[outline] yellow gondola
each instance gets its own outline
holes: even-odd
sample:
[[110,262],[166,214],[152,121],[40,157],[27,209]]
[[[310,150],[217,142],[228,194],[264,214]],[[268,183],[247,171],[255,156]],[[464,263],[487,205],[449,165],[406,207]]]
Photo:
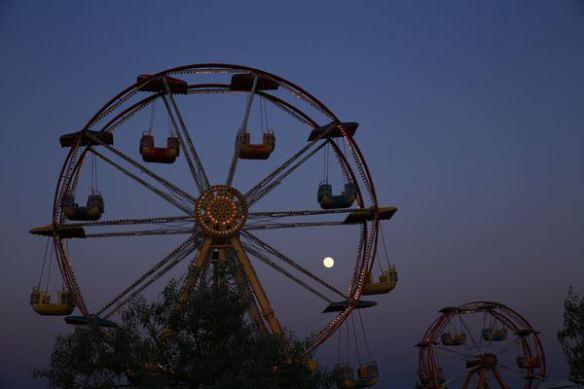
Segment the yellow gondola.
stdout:
[[42,291],[37,287],[33,287],[31,295],[30,304],[35,312],[40,315],[68,315],[72,313],[74,309],[74,304],[72,295],[67,291],[58,291],[57,303],[51,303],[50,295],[46,291]]
[[368,295],[385,294],[391,292],[396,286],[398,279],[397,271],[394,266],[390,266],[388,269],[384,270],[379,278],[379,282],[372,282],[372,276],[370,272],[367,276],[367,280],[364,286],[362,294],[364,295]]
[[370,387],[376,384],[379,376],[377,363],[373,361],[361,365],[358,369],[357,379],[355,378],[353,368],[345,364],[337,364],[333,370],[333,377],[339,389],[348,389]]

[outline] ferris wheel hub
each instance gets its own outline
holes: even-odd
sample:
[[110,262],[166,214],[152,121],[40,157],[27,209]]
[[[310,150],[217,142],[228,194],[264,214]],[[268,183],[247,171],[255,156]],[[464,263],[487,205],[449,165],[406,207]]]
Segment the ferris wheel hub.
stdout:
[[203,234],[209,237],[224,239],[236,235],[245,224],[247,217],[248,208],[244,196],[238,191],[230,186],[220,185],[215,185],[202,193],[195,203],[195,218],[197,223]]
[[491,370],[497,367],[498,361],[497,357],[495,354],[489,353],[483,356],[482,362],[482,366],[487,369]]

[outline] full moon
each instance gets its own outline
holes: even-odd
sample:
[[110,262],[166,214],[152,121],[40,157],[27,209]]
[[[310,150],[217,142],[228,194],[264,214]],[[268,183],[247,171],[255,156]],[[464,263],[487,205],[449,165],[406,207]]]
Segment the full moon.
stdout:
[[324,267],[328,268],[332,268],[334,265],[334,259],[331,257],[326,257],[323,259],[323,263]]

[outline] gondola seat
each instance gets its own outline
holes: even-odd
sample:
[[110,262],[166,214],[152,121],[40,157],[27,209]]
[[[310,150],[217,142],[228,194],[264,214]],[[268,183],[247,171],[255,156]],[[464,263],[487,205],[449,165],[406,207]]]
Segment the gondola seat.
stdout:
[[463,331],[459,333],[443,333],[441,337],[441,341],[443,345],[448,346],[457,346],[464,345],[466,342],[466,335]]
[[57,303],[51,303],[50,295],[44,291],[40,291],[38,287],[34,287],[30,297],[30,303],[34,311],[39,315],[48,316],[68,315],[72,313],[74,309],[74,304],[72,295],[66,291],[58,291]]
[[332,185],[325,183],[320,183],[317,194],[317,199],[322,209],[330,209],[347,208],[352,205],[356,198],[356,192],[354,183],[349,183],[345,184],[344,189],[340,195],[332,195]]
[[77,221],[95,221],[100,219],[104,211],[104,204],[103,197],[98,193],[94,193],[88,197],[86,206],[79,206],[74,199],[74,195],[66,195],[62,198],[61,207],[64,214],[67,219]]
[[391,266],[386,270],[384,270],[382,274],[379,278],[379,282],[372,282],[372,277],[370,272],[367,276],[367,280],[364,286],[362,294],[364,295],[368,295],[385,294],[391,292],[396,286],[398,278],[397,273],[395,266]]
[[496,342],[505,340],[507,337],[507,329],[503,327],[503,328],[496,329],[498,328],[485,328],[481,331],[481,335],[484,340],[487,341],[494,341]]
[[347,389],[371,387],[377,383],[377,379],[379,376],[377,364],[376,362],[371,362],[363,364],[359,367],[357,377],[354,376],[354,372],[352,368],[346,364],[337,364],[333,369],[332,373],[333,379],[336,383],[339,389]]
[[239,159],[260,160],[267,160],[275,148],[275,136],[273,132],[268,132],[263,134],[263,142],[260,144],[254,144],[250,143],[250,133],[246,132],[241,135],[241,142],[239,152]]
[[145,133],[140,140],[140,148],[139,150],[142,157],[143,161],[148,162],[170,164],[174,163],[180,152],[180,146],[178,138],[173,136],[168,137],[166,147],[155,147],[154,136]]

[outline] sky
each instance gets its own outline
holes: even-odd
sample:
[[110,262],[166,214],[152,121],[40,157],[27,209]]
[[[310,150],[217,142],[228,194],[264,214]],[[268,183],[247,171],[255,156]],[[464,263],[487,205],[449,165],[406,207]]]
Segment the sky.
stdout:
[[[398,213],[384,228],[392,262],[401,274],[397,290],[376,300],[380,304],[367,313],[367,334],[382,375],[378,387],[412,388],[416,378],[417,343],[442,307],[477,300],[500,301],[522,313],[542,335],[551,379],[565,378],[568,369],[555,334],[562,324],[562,303],[569,286],[584,295],[584,108],[584,4],[580,1],[405,1],[335,2],[331,1],[163,2],[43,2],[0,0],[0,110],[1,124],[0,197],[5,208],[0,226],[0,305],[4,313],[0,333],[0,387],[45,387],[47,383],[32,380],[32,368],[46,366],[56,335],[71,330],[59,319],[36,317],[27,302],[31,287],[38,281],[45,242],[27,233],[31,227],[48,223],[54,187],[66,152],[57,145],[59,135],[77,130],[114,94],[134,82],[136,75],[192,63],[219,62],[247,65],[278,74],[305,88],[345,120],[361,123],[355,138],[365,155],[381,203],[399,207]],[[103,263],[93,259],[83,266],[95,276],[87,282],[98,292],[117,280],[115,266],[129,273],[132,267],[105,258]],[[281,307],[292,313],[301,309],[301,298],[284,299]],[[293,202],[298,193],[292,190],[282,192],[275,202]],[[313,197],[317,183],[307,180],[296,184]],[[303,250],[291,238],[278,241],[301,255]],[[208,162],[227,165],[227,158],[208,152]],[[278,150],[290,153],[295,149],[278,142]],[[320,247],[323,256],[340,248]],[[324,366],[335,363],[324,354]],[[277,288],[276,278],[265,281]],[[107,193],[107,170],[103,190]]]

